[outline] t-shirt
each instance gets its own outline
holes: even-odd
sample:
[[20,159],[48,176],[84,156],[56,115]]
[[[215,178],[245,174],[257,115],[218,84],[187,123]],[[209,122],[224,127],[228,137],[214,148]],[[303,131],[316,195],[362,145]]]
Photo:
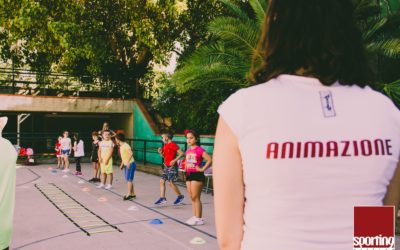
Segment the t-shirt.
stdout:
[[92,148],[91,159],[93,160],[97,160],[98,158],[98,153],[99,145],[100,141],[93,141],[92,144]]
[[4,249],[10,245],[12,234],[13,217],[14,211],[15,199],[16,177],[16,167],[17,153],[15,149],[11,143],[7,140],[3,138],[0,133],[0,150],[1,154],[0,161],[0,249]]
[[63,150],[70,150],[71,148],[71,139],[67,137],[68,138],[64,138],[64,136],[60,141],[62,151]]
[[171,167],[171,161],[175,159],[176,158],[176,154],[179,149],[178,145],[174,142],[169,142],[163,146],[163,152],[164,162],[167,167]]
[[61,155],[61,151],[60,153],[61,147],[61,145],[58,141],[55,145],[56,151],[56,156]]
[[[110,153],[111,155],[114,149],[114,145],[112,141],[111,140],[107,141],[104,140],[99,142],[99,146],[101,150],[101,155],[99,156],[103,159],[105,159]],[[111,158],[112,160],[112,157]]]
[[84,144],[83,140],[79,140],[78,144],[75,140],[74,145],[76,149],[76,151],[74,151],[74,156],[77,157],[83,157],[84,155]]
[[205,151],[202,147],[198,146],[194,147],[196,148],[191,148],[187,149],[185,156],[186,163],[186,173],[188,174],[198,172],[196,168],[197,167],[201,167],[203,158],[202,157],[204,151]]
[[344,86],[337,83],[330,87],[322,85],[317,79],[290,75],[281,75],[265,83],[240,90],[229,97],[219,108],[218,112],[237,137],[242,159],[245,189],[244,226],[243,249],[267,249],[328,250],[342,250],[353,249],[353,205],[381,206],[389,183],[393,176],[400,153],[400,112],[388,98],[368,87]]
[[132,155],[131,157],[132,151],[130,145],[126,143],[122,143],[120,146],[120,153],[122,161],[123,162],[125,166],[127,166],[133,162],[134,162],[134,159]]

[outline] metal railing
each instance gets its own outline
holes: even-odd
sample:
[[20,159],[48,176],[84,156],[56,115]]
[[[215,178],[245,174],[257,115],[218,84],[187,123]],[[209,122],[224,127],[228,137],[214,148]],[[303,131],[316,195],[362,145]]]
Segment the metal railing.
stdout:
[[102,81],[100,77],[84,76],[76,76],[64,73],[56,73],[35,71],[26,69],[0,68],[0,93],[41,96],[69,96],[92,97],[114,98],[129,97],[124,93],[119,93],[116,89],[112,89],[112,84]]
[[[135,139],[134,139],[127,139],[132,148],[134,152],[135,159],[142,161],[144,165],[147,163],[159,164],[162,165],[163,161],[162,157],[158,154],[158,148],[161,148],[163,146],[163,142],[160,140]],[[202,143],[201,146],[205,149],[207,153],[212,154],[214,145],[213,143]],[[187,149],[187,143],[184,141],[174,141],[180,148],[184,153]]]
[[[32,148],[36,156],[55,156],[55,145],[58,137],[58,133],[19,133],[20,147],[27,148]],[[133,139],[127,139],[127,141],[133,149],[135,159],[141,162],[145,165],[148,163],[162,166],[163,160],[157,149],[163,146],[162,140]],[[84,141],[85,148],[85,155],[90,157],[92,140],[89,132],[80,132],[81,139]],[[3,137],[9,140],[12,144],[17,145],[18,133],[3,133]],[[210,154],[212,154],[214,143],[202,143],[201,146]],[[187,143],[184,141],[175,141],[182,151],[187,151]],[[118,158],[118,153],[116,150],[114,157]]]

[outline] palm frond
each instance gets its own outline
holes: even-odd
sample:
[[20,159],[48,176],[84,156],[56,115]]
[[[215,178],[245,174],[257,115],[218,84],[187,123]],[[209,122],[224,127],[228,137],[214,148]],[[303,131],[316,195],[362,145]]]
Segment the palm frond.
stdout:
[[221,0],[221,1],[231,14],[232,14],[239,19],[246,22],[250,20],[250,18],[247,13],[244,12],[240,7],[233,3],[229,0]]
[[375,53],[391,58],[400,58],[400,38],[394,38],[392,39],[383,39],[379,41],[375,42],[372,42],[366,45],[366,50],[367,48],[368,53]]
[[227,44],[227,47],[230,46],[246,51],[251,54],[255,52],[257,42],[259,38],[260,32],[259,26],[254,21],[242,22],[240,20],[228,17],[223,17],[217,18],[209,24],[209,32],[221,39],[225,43]]
[[258,0],[264,10],[267,10],[268,9],[268,5],[269,1],[267,0]]
[[237,50],[229,48],[226,48],[220,43],[201,47],[190,57],[184,67],[173,75],[173,81],[176,83],[178,91],[182,93],[188,91],[192,88],[196,88],[203,84],[205,85],[212,84],[221,84],[221,82],[229,82],[232,84],[244,84],[244,78],[250,67],[251,63],[244,54]]
[[366,0],[359,0],[355,7],[355,12],[354,12],[356,20],[364,20],[372,16],[375,16],[380,14],[381,10],[379,4],[376,3],[376,1]]
[[396,105],[396,106],[400,108],[400,78],[399,80],[390,83],[384,84],[382,91],[390,98],[391,98]]
[[384,18],[372,18],[367,21],[367,25],[368,29],[364,32],[362,34],[364,41],[366,41],[370,39],[375,36],[379,32],[381,28],[385,26],[385,25],[388,21],[388,18],[386,17],[382,17]]
[[260,29],[264,21],[266,8],[264,8],[261,2],[261,0],[249,0],[249,4],[250,4],[255,14],[256,19],[259,26]]

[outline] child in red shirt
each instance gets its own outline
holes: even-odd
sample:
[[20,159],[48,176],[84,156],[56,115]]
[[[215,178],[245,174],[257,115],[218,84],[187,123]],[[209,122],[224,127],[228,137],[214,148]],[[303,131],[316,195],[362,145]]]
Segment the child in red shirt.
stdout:
[[184,198],[179,189],[175,183],[177,179],[178,175],[177,162],[184,154],[182,150],[178,146],[175,142],[172,141],[173,135],[169,133],[162,134],[162,138],[164,145],[163,147],[158,149],[159,154],[164,158],[163,164],[164,166],[163,173],[161,177],[160,184],[160,198],[154,203],[157,205],[165,204],[167,201],[165,195],[165,182],[168,181],[170,186],[174,191],[177,195],[177,197],[173,204],[176,205],[181,204]]
[[63,168],[64,164],[63,162],[63,158],[61,154],[61,145],[60,141],[62,138],[63,137],[59,136],[57,141],[55,145],[55,149],[56,153],[57,161],[58,162],[57,165],[58,168]]

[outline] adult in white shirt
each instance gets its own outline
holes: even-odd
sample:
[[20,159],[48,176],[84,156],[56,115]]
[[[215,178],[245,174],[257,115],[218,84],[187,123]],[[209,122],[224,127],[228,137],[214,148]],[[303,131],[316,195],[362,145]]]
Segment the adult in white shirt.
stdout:
[[271,0],[264,24],[251,76],[259,85],[240,90],[229,97],[219,108],[220,117],[216,133],[213,166],[217,236],[221,249],[340,250],[353,249],[353,206],[372,206],[395,205],[397,210],[400,194],[400,168],[399,164],[400,142],[400,112],[388,98],[368,87],[370,71],[364,54],[361,36],[353,20],[353,7],[350,0],[279,1]]
[[63,157],[65,166],[63,172],[68,172],[70,163],[69,160],[69,155],[71,154],[72,148],[71,140],[69,137],[69,133],[68,131],[64,131],[63,133],[63,137],[60,141],[61,147],[61,156]]
[[0,249],[8,249],[11,242],[12,234],[13,219],[15,200],[16,176],[16,167],[17,153],[15,149],[11,143],[6,139],[2,137],[2,131],[6,124],[8,119],[7,117],[0,117],[0,185]]

